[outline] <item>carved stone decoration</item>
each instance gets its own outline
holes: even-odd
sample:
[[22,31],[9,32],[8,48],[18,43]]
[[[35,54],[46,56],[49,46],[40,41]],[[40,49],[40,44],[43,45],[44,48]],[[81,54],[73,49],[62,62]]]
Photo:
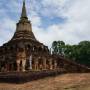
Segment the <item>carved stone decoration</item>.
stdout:
[[[26,58],[26,54],[25,50],[22,49],[22,50],[17,53],[17,61],[16,59],[17,65],[17,71],[20,71],[21,68],[21,71],[25,71]],[[21,67],[20,65],[21,62]]]
[[29,58],[30,68],[31,71],[32,69],[32,53]]

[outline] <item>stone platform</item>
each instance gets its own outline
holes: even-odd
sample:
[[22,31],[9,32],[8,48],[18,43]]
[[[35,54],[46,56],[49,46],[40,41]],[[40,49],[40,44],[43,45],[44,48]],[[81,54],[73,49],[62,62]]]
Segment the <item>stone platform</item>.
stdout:
[[0,83],[18,83],[16,84],[21,83],[29,82],[35,80],[40,79],[51,76],[55,76],[66,72],[58,70],[48,70],[46,71],[33,71],[19,72],[1,72],[0,75]]

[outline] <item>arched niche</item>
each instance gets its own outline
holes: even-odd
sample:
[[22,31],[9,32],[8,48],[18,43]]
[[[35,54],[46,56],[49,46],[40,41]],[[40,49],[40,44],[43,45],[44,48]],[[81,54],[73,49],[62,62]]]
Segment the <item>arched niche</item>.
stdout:
[[42,47],[38,47],[38,51],[42,51]]
[[30,50],[31,49],[31,45],[30,44],[26,44],[28,45],[25,45],[26,50]]
[[37,52],[37,47],[35,46],[33,46],[32,49],[34,52]]
[[12,46],[9,47],[10,51],[13,51],[14,47]]

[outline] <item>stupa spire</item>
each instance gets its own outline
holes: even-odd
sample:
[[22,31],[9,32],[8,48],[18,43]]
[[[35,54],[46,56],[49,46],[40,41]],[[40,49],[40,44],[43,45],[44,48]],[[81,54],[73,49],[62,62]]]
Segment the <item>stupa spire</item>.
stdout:
[[31,23],[28,19],[26,10],[25,1],[26,0],[23,0],[23,3],[21,16],[19,22],[17,24],[16,31],[12,39],[14,40],[21,39],[27,39],[32,40],[30,39],[35,40],[36,40],[36,39],[32,31],[32,27]]
[[25,3],[25,0],[23,0],[23,4],[21,16],[21,20],[23,18],[28,18],[27,15]]

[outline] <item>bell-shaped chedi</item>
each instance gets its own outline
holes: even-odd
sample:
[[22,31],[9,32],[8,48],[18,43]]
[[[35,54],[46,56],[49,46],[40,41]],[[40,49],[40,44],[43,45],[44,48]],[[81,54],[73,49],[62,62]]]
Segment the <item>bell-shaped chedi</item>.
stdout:
[[31,23],[28,19],[25,5],[25,1],[23,1],[23,4],[21,16],[19,22],[17,24],[16,31],[12,39],[13,40],[15,40],[20,39],[18,40],[23,39],[27,39],[36,41],[36,39],[32,31],[32,28]]
[[[0,71],[2,71],[2,68],[5,72],[5,70],[9,71],[13,71],[17,70],[20,71],[18,70],[24,71],[24,69],[28,68],[26,69],[28,69],[30,65],[29,64],[30,56],[32,56],[32,68],[35,69],[37,60],[38,62],[42,62],[44,61],[40,58],[42,57],[46,57],[49,53],[48,47],[44,45],[37,40],[36,39],[32,31],[32,27],[31,23],[28,19],[25,5],[25,0],[23,2],[23,4],[22,11],[20,19],[16,26],[16,30],[13,37],[12,36],[11,40],[4,44],[2,44],[4,45],[0,47],[0,67],[1,67]],[[24,54],[23,56],[23,52],[20,51],[22,50],[26,51],[24,52],[26,56],[27,57],[23,58]],[[38,67],[42,65],[41,64],[39,65],[38,66]],[[38,59],[40,60],[42,61],[38,61]]]

